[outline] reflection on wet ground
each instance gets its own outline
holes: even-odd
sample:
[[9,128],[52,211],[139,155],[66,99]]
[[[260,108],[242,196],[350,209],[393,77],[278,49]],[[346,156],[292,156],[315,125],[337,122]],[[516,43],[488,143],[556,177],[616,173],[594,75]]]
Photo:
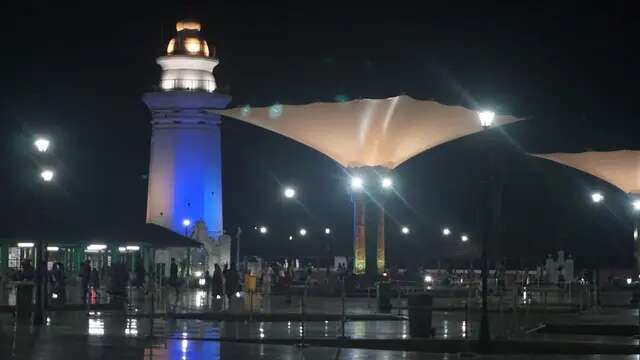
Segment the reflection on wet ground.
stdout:
[[[72,311],[51,313],[47,319],[47,326],[35,329],[28,325],[15,325],[11,317],[4,314],[0,316],[1,326],[2,354],[12,354],[6,359],[75,359],[111,358],[124,359],[244,359],[248,358],[277,359],[375,358],[386,359],[440,359],[457,358],[457,355],[419,353],[396,351],[380,351],[356,349],[340,349],[315,347],[299,350],[295,346],[235,343],[216,339],[250,338],[254,339],[275,338],[300,338],[302,326],[301,322],[256,322],[252,321],[226,322],[194,320],[175,320],[136,318],[115,311],[93,312]],[[396,339],[408,337],[408,325],[406,321],[356,321],[345,323],[345,335],[354,338]],[[463,320],[456,319],[457,314],[443,314],[434,316],[438,338],[462,338],[471,327]],[[334,338],[342,333],[341,323],[333,321],[305,322],[304,329],[306,338]],[[602,357],[562,356],[562,358],[637,359],[637,357],[611,356]],[[538,339],[567,340],[577,340],[569,336],[536,335]],[[581,337],[581,341],[612,342],[608,337]],[[618,339],[626,343],[637,343],[636,339]],[[152,334],[157,337],[155,341],[149,339]],[[546,358],[536,354],[536,359]],[[528,358],[523,355],[513,358]]]
[[[0,359],[74,359],[81,360],[97,358],[136,359],[241,359],[246,358],[279,359],[375,358],[386,359],[439,359],[458,358],[455,354],[430,354],[396,351],[383,351],[313,347],[300,350],[293,346],[237,343],[217,340],[250,339],[297,339],[303,336],[308,339],[335,339],[343,334],[352,339],[410,339],[408,320],[394,320],[346,321],[315,321],[302,323],[298,321],[263,322],[247,319],[243,321],[208,321],[192,319],[150,318],[138,315],[151,311],[151,301],[139,290],[131,290],[131,306],[118,311],[102,310],[53,311],[48,314],[45,327],[35,329],[28,325],[16,325],[10,314],[0,314]],[[526,308],[521,311],[511,312],[495,306],[490,318],[493,338],[557,341],[575,341],[616,344],[638,344],[637,340],[627,337],[545,334],[530,334],[525,331],[542,322],[585,324],[637,324],[637,309],[608,309],[591,312],[533,312]],[[434,311],[432,323],[437,339],[472,339],[477,338],[478,312],[452,311]],[[164,313],[169,310],[179,313],[220,311],[215,301],[202,291],[193,290],[180,293],[166,293],[158,297],[154,305],[157,312]],[[297,314],[300,310],[299,297],[294,297],[290,305],[282,295],[265,298],[243,296],[232,300],[229,311],[247,313],[247,306],[257,312]],[[308,297],[305,304],[307,313],[326,314],[341,314],[342,300],[338,298]],[[347,314],[376,314],[375,299],[349,298],[345,300]],[[576,355],[560,358],[636,359],[640,358],[620,356],[585,357]],[[439,300],[439,304],[459,306],[464,304],[465,299]],[[403,300],[393,302],[401,308],[392,310],[394,314],[406,315]],[[79,299],[70,294],[69,301],[77,304]],[[536,355],[536,359],[552,358]],[[516,356],[512,358],[528,358],[528,356]]]

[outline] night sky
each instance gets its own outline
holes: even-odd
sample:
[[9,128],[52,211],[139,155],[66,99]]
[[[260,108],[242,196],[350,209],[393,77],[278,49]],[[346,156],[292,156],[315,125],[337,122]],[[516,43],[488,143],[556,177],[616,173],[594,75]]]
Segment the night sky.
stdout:
[[[179,19],[188,16],[201,21],[208,44],[215,44],[221,63],[215,72],[220,90],[233,95],[233,104],[259,106],[334,100],[338,95],[350,98],[379,98],[402,94],[475,108],[484,107],[529,119],[491,134],[468,136],[410,159],[393,173],[398,196],[389,202],[388,243],[391,263],[428,262],[451,257],[461,261],[475,257],[479,242],[480,183],[488,137],[494,136],[500,144],[500,167],[505,179],[503,211],[498,236],[492,245],[492,256],[532,262],[563,247],[578,259],[578,267],[596,262],[619,265],[630,264],[632,252],[632,219],[623,193],[600,181],[560,165],[525,157],[525,152],[541,152],[640,149],[634,99],[640,85],[638,43],[633,30],[634,12],[612,2],[604,6],[507,4],[494,7],[482,3],[475,8],[456,5],[377,7],[371,3],[335,6],[328,3],[275,5],[216,1],[209,5],[105,2],[70,7],[51,1],[25,1],[2,5],[2,41],[0,107],[1,238],[38,231],[85,235],[99,228],[142,222],[145,217],[151,115],[139,98],[157,84],[161,72],[154,59],[163,53]],[[351,208],[344,171],[335,162],[312,150],[273,133],[227,118],[222,124],[225,228],[234,234],[237,226],[245,228],[244,254],[282,255],[271,237],[258,237],[249,229],[258,224],[277,225],[281,183],[296,185],[301,202],[286,209],[289,227],[306,226],[312,234],[296,245],[299,254],[322,255],[325,240],[320,233],[325,226],[332,227],[336,253],[350,254],[352,231]],[[31,143],[35,134],[48,134],[54,142],[53,159],[47,161],[34,155]],[[56,184],[46,189],[38,181],[39,163],[53,160],[57,173]],[[607,203],[595,207],[590,201],[589,192],[602,189]],[[439,235],[443,224],[451,227],[455,236],[445,239]],[[400,237],[399,226],[406,224],[412,228],[412,236]],[[461,230],[472,236],[469,245],[458,241]]]

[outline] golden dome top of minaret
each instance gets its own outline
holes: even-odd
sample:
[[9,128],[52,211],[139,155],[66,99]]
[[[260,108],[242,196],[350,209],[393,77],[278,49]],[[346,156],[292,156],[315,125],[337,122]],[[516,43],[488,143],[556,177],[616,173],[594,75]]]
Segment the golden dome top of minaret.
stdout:
[[215,57],[215,51],[211,51],[206,41],[200,36],[201,24],[194,20],[185,19],[177,22],[176,27],[177,33],[175,37],[171,39],[167,47],[167,55],[184,55],[209,57],[210,56]]

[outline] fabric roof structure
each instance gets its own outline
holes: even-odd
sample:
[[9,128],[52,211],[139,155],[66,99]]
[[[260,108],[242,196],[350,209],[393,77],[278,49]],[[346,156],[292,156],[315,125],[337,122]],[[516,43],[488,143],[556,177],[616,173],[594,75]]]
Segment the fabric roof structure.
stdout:
[[530,155],[550,160],[579,170],[601,179],[615,186],[628,194],[633,193],[635,194],[640,193],[640,151],[628,150],[620,150],[618,151],[591,151],[579,153],[561,153],[539,154],[530,154]]
[[197,248],[202,247],[201,243],[176,233],[170,230],[155,224],[138,224],[130,226],[120,226],[82,236],[69,234],[65,235],[60,233],[53,236],[47,235],[40,236],[36,235],[7,237],[0,239],[0,243],[36,242],[40,239],[48,243],[48,245],[67,246],[81,246],[91,243],[97,243],[109,245],[139,244],[144,246],[156,248],[183,247],[188,247]]
[[[431,101],[418,100],[404,95],[383,99],[362,99],[333,103],[323,102],[300,105],[284,105],[278,104],[268,107],[253,108],[247,106],[224,110],[211,110],[223,115],[252,124],[285,136],[310,147],[326,155],[345,167],[354,168],[368,166],[376,166],[393,169],[412,157],[424,151],[444,143],[482,130],[476,112],[460,106],[450,106]],[[494,127],[521,120],[511,116],[495,116]]]
[[202,246],[201,243],[179,234],[171,230],[155,224],[147,223],[148,224],[120,227],[108,230],[90,239],[91,242],[120,243],[140,243],[146,246],[157,248],[182,247],[188,247],[197,248]]

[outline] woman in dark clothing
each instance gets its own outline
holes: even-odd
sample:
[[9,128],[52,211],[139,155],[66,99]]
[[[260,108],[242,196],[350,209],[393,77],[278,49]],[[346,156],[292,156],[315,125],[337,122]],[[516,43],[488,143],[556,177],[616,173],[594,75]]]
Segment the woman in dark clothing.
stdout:
[[221,299],[224,293],[223,280],[223,274],[221,269],[219,265],[215,263],[214,270],[214,271],[212,283],[212,296],[217,299],[218,299],[218,295]]
[[235,264],[231,263],[230,267],[224,275],[225,281],[225,287],[227,298],[231,299],[239,289],[239,277],[237,272],[235,269]]

